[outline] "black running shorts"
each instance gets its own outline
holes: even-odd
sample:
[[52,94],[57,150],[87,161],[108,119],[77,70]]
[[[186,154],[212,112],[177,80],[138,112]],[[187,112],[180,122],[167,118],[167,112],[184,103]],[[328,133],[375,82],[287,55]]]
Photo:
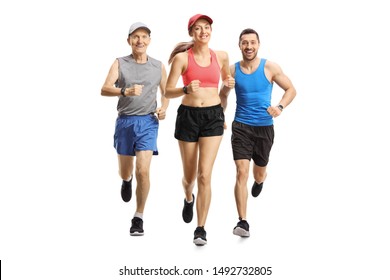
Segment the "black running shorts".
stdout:
[[180,105],[177,111],[176,125],[174,137],[179,140],[190,142],[197,142],[200,137],[221,136],[224,132],[224,123],[225,119],[223,109],[220,104],[215,106],[207,107],[191,107],[183,105]]
[[253,159],[256,165],[262,167],[268,164],[270,152],[273,144],[274,138],[274,129],[273,125],[267,126],[252,126],[244,124],[239,122],[233,121],[232,126],[232,134],[231,141],[233,153],[234,160],[246,159],[250,160]]

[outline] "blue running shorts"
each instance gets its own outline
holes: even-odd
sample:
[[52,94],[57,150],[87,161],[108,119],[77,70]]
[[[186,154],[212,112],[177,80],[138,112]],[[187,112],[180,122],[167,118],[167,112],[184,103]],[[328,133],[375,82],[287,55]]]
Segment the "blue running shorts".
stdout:
[[135,156],[136,151],[145,151],[149,150],[153,151],[153,155],[158,155],[157,142],[158,130],[159,126],[159,122],[157,118],[153,113],[148,115],[138,116],[132,116],[122,115],[117,118],[115,127],[114,142],[114,147],[119,155],[124,155]]

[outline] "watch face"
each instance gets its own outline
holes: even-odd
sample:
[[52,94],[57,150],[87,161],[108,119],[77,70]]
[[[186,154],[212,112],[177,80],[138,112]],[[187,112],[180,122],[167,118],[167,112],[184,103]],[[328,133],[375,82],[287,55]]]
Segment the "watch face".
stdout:
[[183,89],[183,91],[186,95],[187,93],[187,86],[184,86]]

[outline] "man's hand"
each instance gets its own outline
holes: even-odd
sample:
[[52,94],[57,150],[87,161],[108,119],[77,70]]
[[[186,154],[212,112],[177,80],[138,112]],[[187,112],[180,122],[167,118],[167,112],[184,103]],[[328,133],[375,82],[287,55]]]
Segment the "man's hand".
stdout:
[[276,106],[271,106],[267,108],[267,112],[273,117],[274,117],[274,118],[279,116],[281,113],[282,112],[281,109],[280,109]]
[[160,107],[161,108],[157,108],[155,112],[156,113],[159,120],[164,120],[166,116],[166,111],[165,109]]
[[[142,90],[144,86],[145,85],[141,85],[135,84],[135,85],[129,88],[126,88],[125,95],[128,96],[140,96],[142,94]],[[129,91],[129,95],[128,93]]]
[[223,82],[223,85],[231,89],[234,88],[235,84],[235,79],[230,75],[228,75],[227,80],[226,78]]

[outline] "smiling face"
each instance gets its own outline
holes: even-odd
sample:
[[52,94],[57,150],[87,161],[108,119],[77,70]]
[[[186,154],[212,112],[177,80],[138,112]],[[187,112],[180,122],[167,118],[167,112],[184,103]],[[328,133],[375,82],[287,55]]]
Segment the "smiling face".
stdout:
[[193,38],[194,41],[204,42],[208,42],[210,40],[211,32],[212,34],[212,29],[210,23],[205,19],[200,19],[196,21],[192,26],[189,33]]
[[150,43],[150,36],[147,30],[140,28],[133,32],[128,38],[128,42],[132,49],[132,52],[135,54],[141,55],[146,53],[147,48]]
[[248,34],[243,34],[240,39],[239,46],[243,56],[243,59],[247,61],[251,61],[257,57],[258,49],[259,49],[260,43],[255,33],[250,33]]

